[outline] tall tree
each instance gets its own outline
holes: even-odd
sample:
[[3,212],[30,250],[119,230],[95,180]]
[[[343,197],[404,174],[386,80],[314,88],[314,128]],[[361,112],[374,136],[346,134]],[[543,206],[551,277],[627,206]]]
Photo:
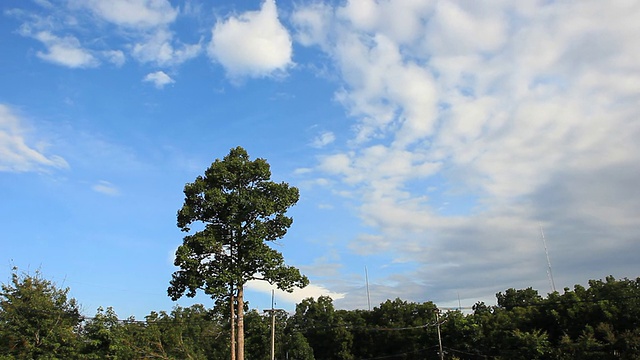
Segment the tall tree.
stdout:
[[292,291],[294,287],[305,287],[309,280],[295,268],[285,265],[283,255],[269,246],[267,242],[272,242],[283,237],[292,223],[292,219],[285,212],[299,200],[298,189],[287,184],[270,181],[270,167],[266,160],[259,158],[252,161],[243,147],[235,147],[221,160],[217,158],[205,172],[204,176],[198,176],[194,182],[186,184],[184,190],[185,197],[183,206],[177,213],[177,225],[183,232],[190,232],[194,223],[202,229],[184,237],[183,243],[177,250],[174,264],[181,268],[173,274],[168,291],[169,296],[175,300],[183,296],[193,297],[199,288],[214,299],[228,298],[230,302],[231,322],[237,319],[237,345],[233,345],[234,335],[231,336],[231,355],[236,354],[238,360],[244,360],[244,285],[251,280],[265,280],[283,290]]

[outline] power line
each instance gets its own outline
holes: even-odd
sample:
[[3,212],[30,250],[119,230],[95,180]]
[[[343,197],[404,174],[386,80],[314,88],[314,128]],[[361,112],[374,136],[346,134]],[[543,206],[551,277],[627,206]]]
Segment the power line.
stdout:
[[431,347],[414,350],[414,351],[399,353],[391,355],[386,355],[372,358],[368,358],[360,359],[361,360],[376,360],[394,358],[402,356],[404,356],[412,354],[422,353],[435,348],[438,346],[431,346]]

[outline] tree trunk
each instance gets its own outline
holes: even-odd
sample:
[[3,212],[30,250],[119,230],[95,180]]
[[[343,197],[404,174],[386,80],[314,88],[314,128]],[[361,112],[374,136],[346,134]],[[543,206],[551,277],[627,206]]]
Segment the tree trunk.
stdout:
[[237,325],[238,326],[237,333],[237,360],[244,360],[244,311],[243,290],[243,286],[242,284],[238,286],[237,303],[237,312],[238,316]]
[[231,333],[230,348],[231,360],[236,360],[236,337],[235,324],[235,303],[234,292],[233,287],[230,294],[230,335]]

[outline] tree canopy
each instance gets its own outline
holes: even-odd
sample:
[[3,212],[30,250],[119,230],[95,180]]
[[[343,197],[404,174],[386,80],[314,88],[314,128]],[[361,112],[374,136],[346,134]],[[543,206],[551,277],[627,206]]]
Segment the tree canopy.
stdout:
[[71,358],[76,348],[76,329],[82,320],[75,299],[67,297],[69,288],[61,289],[50,281],[43,278],[38,270],[34,275],[24,273],[20,274],[14,267],[11,278],[11,284],[2,284],[0,295],[0,355],[6,355],[19,359],[51,358]]

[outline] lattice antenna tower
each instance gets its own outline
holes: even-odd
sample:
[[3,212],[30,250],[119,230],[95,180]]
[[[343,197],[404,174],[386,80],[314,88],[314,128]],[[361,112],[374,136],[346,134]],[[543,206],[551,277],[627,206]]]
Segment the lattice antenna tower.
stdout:
[[552,292],[556,292],[556,289],[553,277],[552,268],[545,237],[543,230],[542,225],[540,225],[540,230],[545,252],[547,263],[548,264],[547,273],[550,284],[552,291]]
[[368,271],[366,265],[365,268],[365,275],[366,287],[368,306],[368,310],[371,311],[371,302],[370,297],[369,286]]

